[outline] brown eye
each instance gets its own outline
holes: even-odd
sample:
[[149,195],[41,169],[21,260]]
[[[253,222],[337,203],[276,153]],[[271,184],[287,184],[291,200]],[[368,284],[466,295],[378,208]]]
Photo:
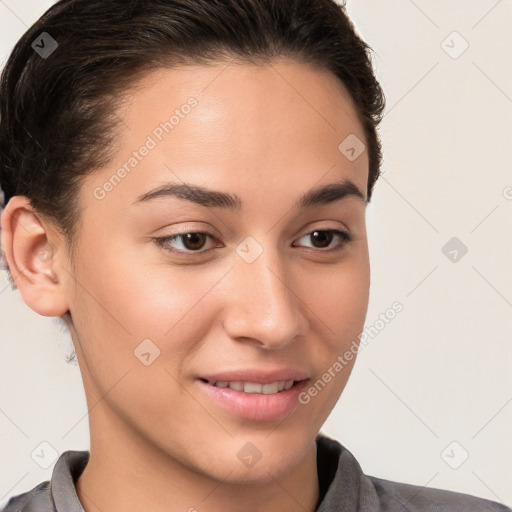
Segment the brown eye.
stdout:
[[205,233],[199,233],[195,232],[193,233],[188,233],[183,235],[179,235],[183,240],[183,244],[186,249],[194,251],[201,249],[204,245],[206,238]]
[[[200,254],[206,252],[205,250],[200,250],[204,248],[205,244],[208,239],[214,240],[213,235],[203,232],[187,232],[166,237],[154,238],[155,242],[165,250],[172,253],[184,254],[193,253],[195,252]],[[181,247],[176,248],[176,243],[181,242]]]
[[323,249],[330,246],[332,241],[337,238],[339,239],[337,246],[330,248],[322,252],[327,252],[331,250],[335,250],[343,248],[346,244],[352,240],[351,236],[348,232],[337,230],[330,229],[326,230],[315,230],[301,237],[300,239],[310,237],[313,244],[313,248],[318,249]]
[[327,231],[315,231],[311,233],[311,235],[312,241],[317,244],[316,247],[328,247],[334,237],[334,233]]

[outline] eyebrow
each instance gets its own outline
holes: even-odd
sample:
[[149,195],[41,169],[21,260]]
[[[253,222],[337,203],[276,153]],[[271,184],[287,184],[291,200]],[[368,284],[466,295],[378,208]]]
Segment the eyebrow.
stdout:
[[[141,195],[136,199],[133,205],[144,203],[161,197],[173,197],[195,203],[199,205],[211,208],[223,208],[238,212],[242,210],[243,202],[239,195],[209,189],[204,187],[192,184],[171,182],[163,185]],[[356,197],[364,201],[366,200],[364,195],[354,183],[346,179],[342,181],[331,183],[316,187],[307,192],[297,200],[294,206],[299,209],[307,209],[330,204],[349,197]]]

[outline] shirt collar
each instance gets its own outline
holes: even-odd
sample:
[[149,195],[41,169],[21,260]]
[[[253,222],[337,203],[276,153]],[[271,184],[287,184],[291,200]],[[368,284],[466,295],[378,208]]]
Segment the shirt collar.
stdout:
[[[337,441],[323,434],[319,434],[316,439],[317,447],[317,471],[319,483],[319,498],[315,512],[327,512],[343,510],[356,510],[359,502],[361,490],[361,481],[363,474],[360,466],[352,454]],[[85,512],[76,492],[76,482],[89,461],[90,451],[83,451],[69,450],[61,454],[54,467],[50,485],[50,490],[57,512]]]
[[[337,441],[323,434],[319,434],[316,439],[317,445],[317,469],[319,481],[319,500],[315,512],[348,511],[354,511],[359,510],[358,505],[360,501],[364,476],[360,465],[351,453]],[[364,510],[374,510],[369,507]]]
[[90,455],[90,451],[81,451],[69,450],[61,454],[54,467],[50,485],[50,491],[55,504],[56,512],[85,512],[83,507],[77,495],[75,485],[76,481],[83,471],[88,462]]

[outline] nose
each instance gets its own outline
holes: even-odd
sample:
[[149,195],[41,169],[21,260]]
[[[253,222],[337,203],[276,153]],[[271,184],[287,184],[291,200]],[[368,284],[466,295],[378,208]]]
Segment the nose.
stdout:
[[303,297],[300,297],[300,290],[294,290],[293,274],[274,250],[267,249],[254,261],[249,263],[239,256],[235,257],[234,267],[230,274],[223,325],[226,332],[232,339],[248,341],[264,349],[281,349],[298,337],[305,334],[307,321],[302,312],[304,306]]

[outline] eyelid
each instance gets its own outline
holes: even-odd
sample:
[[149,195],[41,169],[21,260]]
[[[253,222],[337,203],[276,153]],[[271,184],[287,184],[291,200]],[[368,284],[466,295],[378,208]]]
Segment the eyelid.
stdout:
[[327,226],[323,225],[318,226],[318,222],[323,222],[321,221],[317,221],[307,225],[303,230],[303,234],[298,237],[299,238],[305,235],[310,234],[315,231],[335,231],[344,232],[350,234],[349,228],[344,224],[338,221],[338,225],[335,226],[331,224],[331,225],[328,224]]

